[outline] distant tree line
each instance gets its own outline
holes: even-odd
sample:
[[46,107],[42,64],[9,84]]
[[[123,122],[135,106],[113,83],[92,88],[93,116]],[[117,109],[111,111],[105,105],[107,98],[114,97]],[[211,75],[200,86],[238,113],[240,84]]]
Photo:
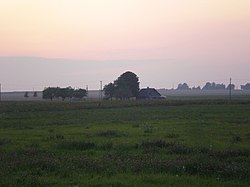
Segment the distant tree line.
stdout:
[[250,83],[248,83],[244,85],[241,85],[241,89],[244,90],[250,90]]
[[[230,84],[227,86],[223,84],[216,84],[215,82],[209,83],[211,82],[207,82],[202,88],[200,86],[196,87],[192,87],[191,89],[187,83],[179,84],[178,85],[177,89],[175,90],[229,90],[230,88]],[[250,90],[250,83],[248,83],[244,85],[241,85],[241,89],[244,90]],[[234,90],[235,89],[235,85],[233,84],[231,84],[231,90]]]
[[[29,97],[29,92],[26,91],[24,94],[24,97],[27,98]],[[33,97],[37,97],[38,96],[36,90],[33,94]]]
[[[213,82],[214,83],[207,82],[209,83],[205,83],[207,84],[201,89],[206,90],[227,90],[225,89],[229,90],[230,88],[230,83],[226,88],[226,85],[222,84],[217,84]],[[234,90],[235,89],[235,85],[233,84],[231,84],[231,90]]]
[[84,89],[74,89],[70,87],[65,88],[55,87],[49,87],[44,89],[42,95],[43,93],[43,99],[48,99],[53,100],[55,98],[61,98],[63,101],[67,98],[71,98],[69,99],[76,98],[81,99],[87,95],[87,91]]
[[229,90],[231,85],[231,90],[234,90],[235,89],[235,85],[233,84],[230,85],[230,84],[227,86],[223,84],[216,84],[215,82],[209,83],[211,82],[207,82],[202,88],[200,86],[196,87],[194,87],[190,88],[187,83],[179,84],[176,90]]
[[113,98],[120,99],[127,99],[135,97],[136,98],[138,97],[140,88],[139,87],[139,79],[137,75],[133,73],[128,71],[119,76],[113,83],[110,83],[104,86],[104,92],[106,99],[110,99],[112,100]]

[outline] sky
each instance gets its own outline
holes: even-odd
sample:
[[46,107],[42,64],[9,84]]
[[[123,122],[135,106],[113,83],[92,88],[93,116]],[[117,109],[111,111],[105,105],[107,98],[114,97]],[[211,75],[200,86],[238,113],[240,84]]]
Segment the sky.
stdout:
[[236,86],[250,81],[250,0],[120,0],[0,0],[0,82],[5,90],[28,90],[35,89],[40,90],[47,86],[70,86],[81,87],[88,85],[93,89],[98,89],[100,80],[105,84],[111,82],[124,72],[128,70],[137,74],[140,79],[141,87],[171,88],[182,82],[187,82],[190,86],[203,84],[209,81],[214,81],[227,84],[231,76]]

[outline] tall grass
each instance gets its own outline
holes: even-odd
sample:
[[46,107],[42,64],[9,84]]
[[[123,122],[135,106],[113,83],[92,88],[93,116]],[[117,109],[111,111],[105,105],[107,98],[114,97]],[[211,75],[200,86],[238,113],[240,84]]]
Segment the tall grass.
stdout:
[[173,184],[179,186],[250,186],[250,135],[250,103],[246,100],[229,104],[222,100],[167,101],[117,101],[111,102],[105,101],[100,105],[96,102],[1,102],[0,110],[0,186],[101,186],[164,186]]

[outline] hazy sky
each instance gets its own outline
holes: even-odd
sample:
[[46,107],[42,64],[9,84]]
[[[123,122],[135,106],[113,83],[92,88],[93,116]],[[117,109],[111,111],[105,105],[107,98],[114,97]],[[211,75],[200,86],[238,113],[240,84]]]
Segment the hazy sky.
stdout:
[[[66,85],[65,76],[71,86],[83,86],[79,83],[88,84],[94,89],[98,88],[98,81],[103,79],[106,83],[112,81],[125,71],[129,70],[137,73],[143,86],[162,87],[171,87],[179,82],[187,82],[191,85],[198,85],[202,82],[217,80],[226,83],[231,75],[236,84],[250,82],[250,0],[107,0],[0,0],[0,81],[6,85],[6,90],[33,89],[40,89],[51,84],[61,86]],[[45,75],[50,73],[52,67],[58,69],[49,75],[50,80],[44,79]],[[44,58],[26,58],[30,56]],[[28,61],[26,65],[24,58]]]

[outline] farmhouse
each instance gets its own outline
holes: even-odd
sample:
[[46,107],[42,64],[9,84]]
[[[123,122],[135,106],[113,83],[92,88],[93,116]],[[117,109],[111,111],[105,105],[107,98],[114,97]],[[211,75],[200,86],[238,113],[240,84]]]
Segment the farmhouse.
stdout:
[[157,99],[165,99],[165,97],[160,94],[156,89],[147,87],[148,88],[141,89],[139,92],[138,100],[139,99],[144,99],[148,100]]

